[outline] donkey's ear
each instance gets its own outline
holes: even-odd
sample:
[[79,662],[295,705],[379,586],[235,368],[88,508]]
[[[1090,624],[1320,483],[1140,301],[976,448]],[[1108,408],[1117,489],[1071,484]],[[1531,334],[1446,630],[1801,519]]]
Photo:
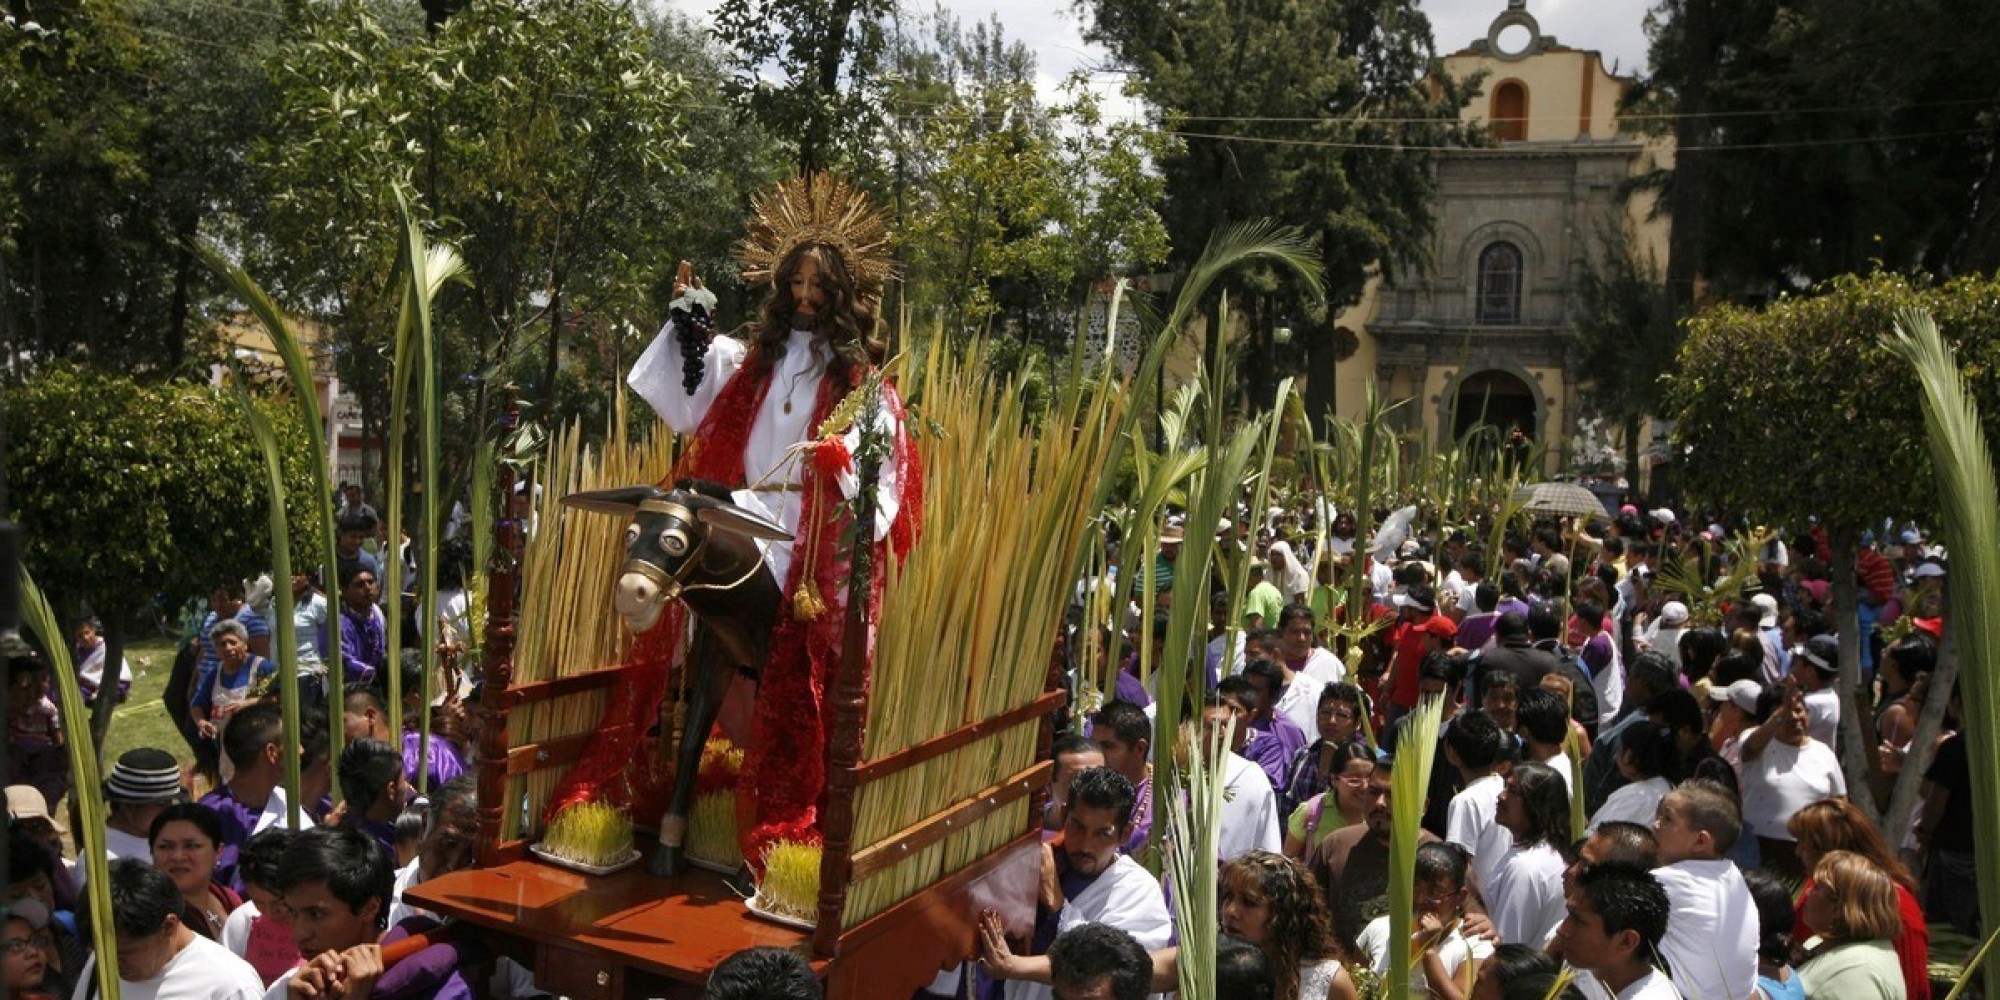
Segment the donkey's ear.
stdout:
[[661,491],[653,485],[639,485],[611,489],[581,492],[568,495],[561,499],[562,505],[571,508],[623,517],[629,517],[636,512],[641,502],[661,495]]
[[778,524],[733,505],[701,507],[695,511],[696,519],[710,529],[726,531],[754,538],[778,541],[790,541],[794,536]]

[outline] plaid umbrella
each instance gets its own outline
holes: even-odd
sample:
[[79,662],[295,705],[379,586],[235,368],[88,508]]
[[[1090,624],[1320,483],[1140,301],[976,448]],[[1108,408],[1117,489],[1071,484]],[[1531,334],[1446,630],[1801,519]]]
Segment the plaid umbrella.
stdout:
[[1560,516],[1590,517],[1607,515],[1606,507],[1589,489],[1574,483],[1547,482],[1527,485],[1517,489],[1514,500],[1522,506],[1523,512]]

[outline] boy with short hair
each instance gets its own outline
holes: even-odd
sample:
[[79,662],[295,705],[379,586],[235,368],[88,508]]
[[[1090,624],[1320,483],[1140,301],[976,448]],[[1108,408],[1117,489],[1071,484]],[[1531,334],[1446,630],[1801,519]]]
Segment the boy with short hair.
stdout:
[[1447,761],[1458,770],[1465,783],[1463,789],[1449,799],[1444,840],[1461,847],[1470,857],[1473,872],[1472,885],[1483,893],[1489,877],[1512,845],[1511,834],[1497,821],[1498,801],[1504,782],[1501,754],[1502,732],[1494,719],[1481,710],[1461,715],[1443,736]]
[[1566,961],[1589,976],[1578,976],[1578,983],[1590,1000],[1681,1000],[1673,982],[1657,965],[1658,950],[1669,923],[1668,895],[1654,875],[1634,864],[1608,862],[1584,867],[1567,893],[1565,918],[1557,929],[1556,940]]
[[1653,827],[1661,866],[1653,872],[1669,898],[1671,913],[1660,950],[1682,995],[1711,1000],[1750,1000],[1755,989],[1760,928],[1755,902],[1737,866],[1724,857],[1742,833],[1738,802],[1722,786],[1708,779],[1691,779],[1668,794],[1659,805]]

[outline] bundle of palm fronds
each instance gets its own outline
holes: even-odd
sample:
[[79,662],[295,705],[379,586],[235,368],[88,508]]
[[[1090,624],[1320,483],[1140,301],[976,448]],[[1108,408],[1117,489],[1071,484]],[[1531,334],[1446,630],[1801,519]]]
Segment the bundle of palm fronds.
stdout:
[[[624,661],[631,635],[604,594],[624,557],[624,522],[560,505],[568,493],[661,481],[672,466],[671,435],[626,437],[622,405],[611,421],[609,438],[598,449],[585,445],[580,426],[574,424],[550,438],[534,479],[542,491],[536,499],[534,528],[524,547],[519,620],[513,678],[517,685],[586,673]],[[609,693],[599,689],[517,708],[508,719],[508,746],[524,746],[589,732],[601,717]],[[523,806],[503,812],[502,838],[519,837],[524,817],[540,816],[565,768],[550,768],[507,779],[507,800]]]
[[[1685,603],[1689,610],[1689,625],[1694,626],[1713,626],[1723,623],[1725,608],[1740,601],[1747,588],[1757,580],[1758,553],[1775,535],[1762,526],[1749,532],[1732,535],[1727,541],[1706,542],[1687,546],[1661,560],[1656,577],[1656,589]],[[1722,545],[1727,557],[1727,569],[1711,580],[1707,544]]]
[[[887,565],[863,756],[872,761],[1030,702],[1044,692],[1055,637],[1072,593],[1073,577],[1123,406],[1121,393],[1086,393],[1079,382],[1058,388],[1039,434],[1029,423],[1023,395],[947,347],[932,346],[923,370],[906,380],[925,462],[925,534],[903,562]],[[1039,720],[1030,720],[967,747],[863,785],[856,792],[854,846],[862,850],[1033,764]],[[849,927],[1005,843],[1028,828],[1025,798],[853,885],[843,920]]]

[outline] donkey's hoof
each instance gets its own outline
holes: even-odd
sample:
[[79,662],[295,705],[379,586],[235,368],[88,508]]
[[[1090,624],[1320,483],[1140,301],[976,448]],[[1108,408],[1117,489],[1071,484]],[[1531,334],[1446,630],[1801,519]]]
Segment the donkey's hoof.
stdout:
[[654,876],[671,878],[686,873],[688,865],[683,847],[664,845],[659,846],[649,861],[648,870]]

